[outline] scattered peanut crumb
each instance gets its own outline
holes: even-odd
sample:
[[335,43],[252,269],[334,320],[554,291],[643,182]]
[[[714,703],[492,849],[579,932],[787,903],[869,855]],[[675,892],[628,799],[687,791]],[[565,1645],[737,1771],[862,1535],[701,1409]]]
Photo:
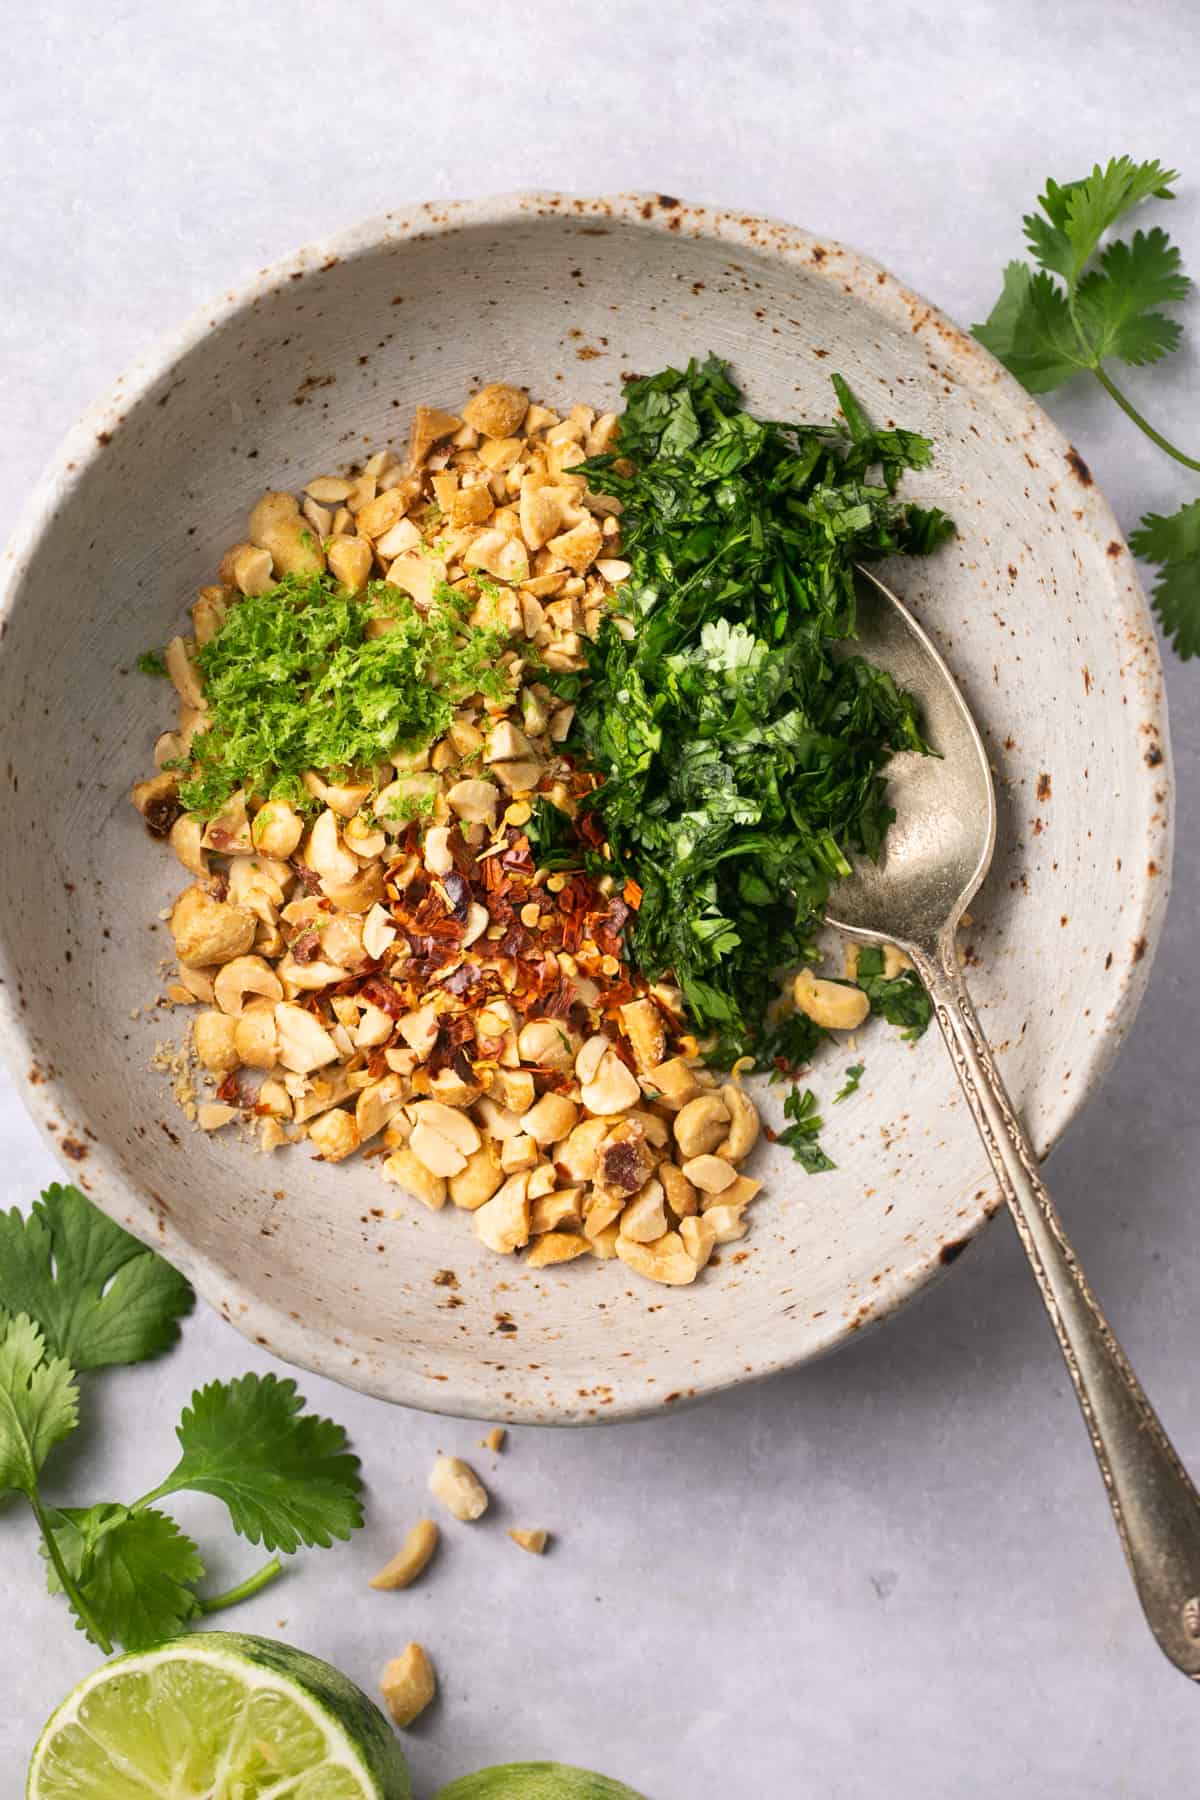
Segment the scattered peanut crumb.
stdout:
[[464,1522],[476,1521],[487,1509],[490,1497],[476,1474],[466,1462],[458,1458],[439,1456],[435,1462],[429,1478],[429,1490],[444,1504],[454,1517]]
[[189,1122],[195,1122],[197,1117],[197,1094],[193,1066],[187,1049],[165,1040],[156,1044],[149,1066],[157,1072],[169,1074],[172,1078],[172,1095]]
[[388,1663],[381,1676],[381,1689],[393,1722],[402,1729],[409,1727],[432,1701],[436,1693],[436,1677],[427,1653],[421,1645],[414,1642],[408,1644],[401,1655]]
[[505,1445],[507,1433],[504,1427],[493,1427],[482,1441],[480,1446],[495,1453],[501,1452]]
[[429,1519],[422,1519],[410,1529],[400,1550],[369,1583],[372,1589],[390,1591],[405,1588],[412,1584],[427,1566],[438,1544],[439,1534],[436,1524]]
[[548,1540],[548,1532],[540,1528],[530,1529],[512,1528],[508,1534],[514,1543],[524,1550],[537,1556],[544,1553]]

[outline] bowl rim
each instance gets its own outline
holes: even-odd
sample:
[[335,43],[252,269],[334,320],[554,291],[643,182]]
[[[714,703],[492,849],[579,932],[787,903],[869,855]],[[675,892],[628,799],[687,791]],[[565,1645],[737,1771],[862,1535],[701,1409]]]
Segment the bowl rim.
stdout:
[[[418,203],[405,212],[385,212],[302,247],[227,290],[157,340],[66,433],[18,517],[0,574],[0,657],[5,625],[27,562],[65,500],[94,464],[131,409],[213,331],[287,284],[317,280],[335,266],[411,241],[549,216],[708,239],[804,267],[809,276],[851,285],[858,303],[912,332],[926,332],[961,384],[987,393],[993,405],[1019,411],[1030,448],[1078,475],[1077,528],[1103,546],[1119,544],[1124,556],[1103,560],[1114,571],[1108,614],[1129,647],[1119,677],[1139,701],[1130,718],[1155,732],[1162,759],[1151,771],[1136,759],[1146,778],[1144,850],[1131,873],[1135,955],[1121,966],[1104,1031],[1096,1036],[1078,1080],[1050,1105],[1034,1148],[1043,1159],[1094,1094],[1135,1018],[1161,936],[1169,891],[1174,829],[1173,778],[1165,685],[1154,623],[1120,527],[1068,440],[1041,407],[980,344],[874,260],[835,240],[768,217],[639,191],[589,197],[538,189],[475,199]],[[543,1394],[506,1403],[460,1375],[434,1385],[419,1371],[334,1341],[257,1296],[244,1295],[235,1272],[191,1246],[173,1222],[123,1173],[115,1156],[90,1132],[88,1172],[67,1170],[99,1207],[174,1263],[221,1316],[288,1362],[393,1403],[451,1416],[546,1424],[613,1422],[662,1412],[662,1401],[614,1371],[611,1403],[603,1411]],[[939,1245],[874,1288],[869,1315],[834,1319],[801,1351],[747,1362],[741,1349],[715,1354],[681,1399],[696,1400],[813,1360],[884,1319],[943,1274],[951,1259]],[[42,1137],[61,1162],[60,1134],[74,1129],[70,1085],[54,1073],[29,1081],[34,1051],[20,1011],[4,938],[0,937],[0,1052]],[[956,1222],[955,1256],[999,1208],[998,1189],[985,1187]],[[238,1295],[236,1313],[221,1300]]]

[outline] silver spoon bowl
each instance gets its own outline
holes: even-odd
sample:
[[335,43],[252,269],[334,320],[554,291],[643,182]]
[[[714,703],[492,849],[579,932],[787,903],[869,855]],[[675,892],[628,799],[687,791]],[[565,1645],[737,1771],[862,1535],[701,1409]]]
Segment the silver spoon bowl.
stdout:
[[861,860],[833,892],[827,922],[860,942],[896,945],[909,956],[926,987],[963,1090],[1036,1278],[1078,1398],[1144,1614],[1163,1652],[1189,1678],[1200,1681],[1200,1498],[1097,1302],[1068,1240],[974,1011],[958,961],[955,929],[988,872],[995,846],[997,806],[985,747],[962,695],[940,654],[908,610],[874,575],[859,570],[858,650],[913,694],[921,710],[925,735],[937,756],[903,752],[888,765],[889,799],[897,814],[878,864]]

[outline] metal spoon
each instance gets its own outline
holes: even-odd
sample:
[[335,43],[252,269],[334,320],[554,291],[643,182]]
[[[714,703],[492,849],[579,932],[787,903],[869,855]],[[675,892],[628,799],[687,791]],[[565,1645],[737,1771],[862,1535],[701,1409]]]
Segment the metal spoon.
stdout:
[[1166,1656],[1191,1679],[1200,1681],[1200,1498],[1098,1305],[1038,1172],[1034,1152],[1006,1091],[971,1002],[956,955],[956,925],[987,874],[996,842],[996,802],[985,749],[962,695],[930,639],[898,599],[866,570],[859,570],[859,642],[855,647],[915,695],[922,710],[926,735],[941,757],[902,753],[888,766],[889,798],[897,813],[880,864],[861,861],[832,895],[827,921],[861,942],[898,945],[912,960],[931,998],[962,1087],[1026,1251],[1072,1379],[1147,1622]]

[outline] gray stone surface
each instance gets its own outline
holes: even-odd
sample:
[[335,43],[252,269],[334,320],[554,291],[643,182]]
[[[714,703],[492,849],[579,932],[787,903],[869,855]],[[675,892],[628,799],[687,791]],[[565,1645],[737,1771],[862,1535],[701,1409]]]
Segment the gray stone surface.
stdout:
[[[1001,1219],[938,1289],[891,1325],[825,1364],[669,1419],[574,1435],[516,1431],[502,1459],[478,1453],[500,1503],[485,1526],[455,1531],[432,1578],[407,1595],[372,1595],[365,1580],[417,1511],[435,1448],[473,1452],[479,1432],[304,1382],[309,1397],[350,1426],[371,1483],[370,1525],[353,1545],[305,1557],[236,1622],[293,1639],[372,1685],[383,1659],[416,1636],[442,1670],[442,1700],[410,1740],[419,1793],[487,1761],[548,1754],[602,1768],[660,1800],[993,1796],[1147,1797],[1195,1787],[1196,1700],[1144,1634],[1066,1380],[1009,1226]],[[310,238],[401,201],[546,185],[591,192],[638,186],[778,214],[858,245],[966,323],[986,311],[1040,179],[1126,148],[1200,172],[1193,10],[1182,0],[1136,9],[969,0],[960,5],[633,3],[574,9],[504,0],[439,9],[120,0],[104,9],[61,0],[11,38],[0,146],[9,177],[0,189],[0,472],[11,509],[70,421],[147,341],[224,284]],[[1179,796],[1176,898],[1148,999],[1108,1086],[1051,1162],[1052,1183],[1085,1262],[1184,1455],[1200,1468],[1200,1394],[1194,1377],[1200,1225],[1195,1216],[1199,708],[1196,670],[1170,669]],[[270,1363],[204,1312],[162,1364],[89,1379],[86,1426],[53,1466],[52,1498],[131,1497],[170,1462],[173,1423],[194,1382]],[[40,1721],[95,1658],[44,1591],[28,1519],[0,1509],[3,1620],[0,1797],[15,1800]],[[1126,523],[1195,492],[1102,399],[1085,393],[1052,403]],[[7,1083],[0,1090],[3,1203],[22,1204],[56,1171]],[[1195,352],[1128,382],[1170,434],[1194,435]],[[178,1508],[231,1577],[254,1562],[198,1501]],[[508,1523],[544,1524],[560,1535],[552,1557],[524,1558],[502,1534]],[[1200,208],[1187,185],[1168,222],[1200,259]]]

